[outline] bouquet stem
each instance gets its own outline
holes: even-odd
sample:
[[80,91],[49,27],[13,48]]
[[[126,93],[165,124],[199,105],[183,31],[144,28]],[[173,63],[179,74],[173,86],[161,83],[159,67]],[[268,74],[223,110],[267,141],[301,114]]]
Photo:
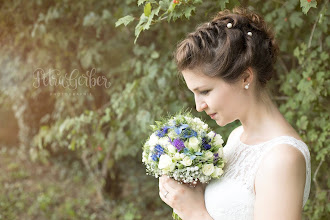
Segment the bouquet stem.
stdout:
[[182,220],[178,215],[178,213],[177,215],[173,209],[172,216],[173,220]]

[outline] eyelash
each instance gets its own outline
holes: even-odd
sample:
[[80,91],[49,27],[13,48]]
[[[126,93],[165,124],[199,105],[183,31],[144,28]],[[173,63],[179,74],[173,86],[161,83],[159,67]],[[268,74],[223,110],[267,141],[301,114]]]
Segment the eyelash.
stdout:
[[205,95],[206,95],[211,91],[209,90],[203,90],[205,91],[201,91],[200,94]]

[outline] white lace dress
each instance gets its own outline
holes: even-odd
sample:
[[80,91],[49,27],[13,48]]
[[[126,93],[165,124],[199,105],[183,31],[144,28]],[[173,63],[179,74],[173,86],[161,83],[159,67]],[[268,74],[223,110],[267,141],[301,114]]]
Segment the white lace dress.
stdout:
[[224,156],[227,161],[227,163],[224,168],[224,173],[221,179],[211,181],[207,186],[205,190],[205,204],[208,212],[214,220],[252,220],[254,215],[254,208],[255,196],[254,187],[255,177],[260,163],[264,155],[273,147],[279,144],[288,144],[300,150],[304,156],[306,161],[306,181],[304,190],[303,205],[304,206],[309,196],[311,179],[311,174],[310,153],[306,144],[301,141],[289,136],[281,136],[260,144],[254,145],[246,145],[239,140],[243,130],[242,126],[232,132],[224,149]]

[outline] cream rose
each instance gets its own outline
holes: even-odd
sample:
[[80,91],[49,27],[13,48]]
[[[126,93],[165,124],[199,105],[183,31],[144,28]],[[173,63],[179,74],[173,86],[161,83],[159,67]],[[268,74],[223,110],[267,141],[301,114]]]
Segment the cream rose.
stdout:
[[196,152],[200,151],[199,142],[199,141],[196,137],[193,137],[189,138],[189,140],[187,144],[187,148]]
[[167,146],[168,151],[172,154],[174,154],[178,151],[177,150],[173,145],[170,144],[168,145]]
[[216,134],[214,131],[210,131],[207,135],[210,139],[213,139]]
[[174,158],[174,160],[181,160],[180,153],[175,153]]
[[184,166],[190,166],[192,163],[192,161],[190,157],[186,156],[185,156],[181,162]]
[[214,171],[211,176],[214,178],[220,177],[223,173],[224,172],[221,168],[215,167]]
[[149,141],[149,145],[152,146],[154,146],[158,144],[159,139],[155,133],[153,133],[150,137]]
[[223,149],[224,148],[220,147],[217,153],[218,153],[218,156],[222,158],[223,156]]
[[166,154],[164,154],[160,156],[159,161],[158,168],[164,170],[170,170],[172,169],[173,171],[174,167],[173,166],[173,170],[172,167],[172,163],[173,165],[172,158]]
[[208,160],[208,159],[212,159],[214,156],[212,152],[208,151],[204,154],[204,158]]
[[205,176],[210,176],[214,171],[214,165],[212,164],[205,164],[204,166],[203,164],[202,170],[203,174],[207,175]]
[[224,142],[222,138],[219,134],[215,134],[217,135],[214,137],[215,144],[220,145],[222,145]]

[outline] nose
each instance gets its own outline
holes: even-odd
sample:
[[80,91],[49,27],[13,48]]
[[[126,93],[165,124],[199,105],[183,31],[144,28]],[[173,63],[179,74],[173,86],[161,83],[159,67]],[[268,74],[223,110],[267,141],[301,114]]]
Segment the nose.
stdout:
[[203,101],[199,101],[195,98],[196,109],[198,112],[202,112],[204,110],[208,107],[206,103]]

